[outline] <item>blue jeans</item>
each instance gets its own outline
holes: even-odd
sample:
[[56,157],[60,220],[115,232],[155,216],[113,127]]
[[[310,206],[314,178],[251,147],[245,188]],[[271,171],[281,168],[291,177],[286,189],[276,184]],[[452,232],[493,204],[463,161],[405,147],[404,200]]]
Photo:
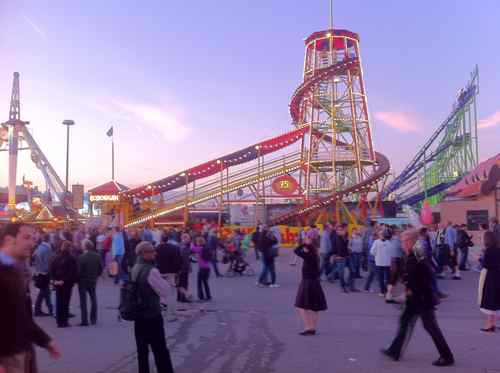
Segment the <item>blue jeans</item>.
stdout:
[[351,267],[354,274],[354,276],[360,277],[360,269],[361,265],[362,253],[352,253],[349,259],[351,263]]
[[380,291],[381,293],[386,294],[387,290],[387,287],[390,275],[390,267],[388,266],[377,266],[377,271],[379,283]]
[[116,255],[115,258],[116,263],[118,263],[118,273],[115,278],[115,284],[118,284],[120,281],[121,280],[124,282],[126,282],[128,277],[122,267],[123,255]]
[[[353,274],[352,267],[348,258],[335,258],[335,265],[334,269],[330,272],[329,279],[333,279],[336,272],[338,274],[340,279],[340,283],[343,288],[348,286],[352,289],[354,282],[354,278]],[[346,266],[349,270],[348,282],[346,284],[345,275],[345,270]]]
[[320,277],[324,274],[327,278],[332,268],[330,260],[331,259],[331,255],[325,254],[320,254]]
[[365,290],[368,291],[370,290],[372,282],[375,277],[376,271],[376,267],[375,263],[369,260],[368,263],[368,276],[365,285]]
[[275,258],[267,258],[269,259],[264,258],[264,255],[262,255],[262,262],[263,264],[262,271],[259,278],[259,283],[262,284],[267,284],[268,282],[268,276],[270,273],[271,279],[271,284],[275,284],[276,282],[275,262]]
[[467,268],[468,259],[469,247],[464,247],[466,248],[460,248],[461,255],[459,269],[462,270],[466,270]]

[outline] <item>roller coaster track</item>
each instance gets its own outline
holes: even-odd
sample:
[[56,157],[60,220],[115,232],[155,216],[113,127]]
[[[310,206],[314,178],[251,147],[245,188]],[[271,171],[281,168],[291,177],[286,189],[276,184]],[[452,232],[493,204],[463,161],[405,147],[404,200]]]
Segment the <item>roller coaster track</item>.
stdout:
[[[132,219],[126,226],[134,226],[179,211],[183,209],[221,196],[228,193],[272,179],[280,175],[293,173],[303,167],[308,167],[303,162],[300,151],[280,158],[282,163],[272,162],[265,164],[261,170],[252,167],[242,172],[231,175],[225,183],[213,181],[197,190],[196,196],[181,195],[172,203],[156,209]],[[277,151],[303,137],[310,128],[300,124],[300,105],[304,97],[309,94],[322,82],[349,70],[353,72],[360,68],[358,58],[346,58],[344,61],[319,70],[311,77],[298,87],[292,97],[290,105],[290,113],[297,130],[291,132],[293,141],[286,142],[284,146],[269,147],[265,154]],[[352,194],[366,192],[376,184],[389,172],[390,166],[389,160],[382,154],[375,152],[376,165],[373,172],[360,182],[316,201],[308,206],[300,207],[295,211],[277,218],[273,223],[283,223],[296,217],[324,207],[336,200]],[[218,170],[212,172],[196,174],[202,168],[201,165],[189,170],[149,184],[151,194],[161,193],[167,190],[179,188],[194,180],[214,175]],[[212,169],[212,164],[220,164],[221,169],[248,162],[258,157],[254,149],[261,149],[262,144],[281,143],[275,140],[286,134],[240,151],[207,163],[208,166],[202,169]],[[129,196],[148,197],[146,186],[126,192]],[[313,136],[322,136],[327,141],[332,141],[315,129],[311,132]],[[340,142],[336,142],[339,146],[344,145]],[[243,159],[240,154],[247,154]],[[230,158],[234,163],[229,163]]]
[[466,87],[461,90],[451,112],[447,117],[438,127],[399,175],[383,190],[381,197],[386,199],[391,193],[395,193],[396,201],[399,205],[407,204],[414,205],[428,198],[438,195],[457,182],[477,164],[477,132],[476,105],[475,101],[479,91],[478,69],[477,65]]

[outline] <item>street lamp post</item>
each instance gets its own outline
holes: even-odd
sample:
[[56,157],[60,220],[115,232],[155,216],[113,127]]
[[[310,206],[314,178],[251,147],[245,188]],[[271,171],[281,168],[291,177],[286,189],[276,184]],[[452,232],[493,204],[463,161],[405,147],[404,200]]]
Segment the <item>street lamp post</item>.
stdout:
[[69,140],[70,126],[76,125],[74,124],[76,123],[72,120],[65,120],[61,123],[67,127],[67,139],[66,160],[66,171],[65,186],[66,192],[69,192]]

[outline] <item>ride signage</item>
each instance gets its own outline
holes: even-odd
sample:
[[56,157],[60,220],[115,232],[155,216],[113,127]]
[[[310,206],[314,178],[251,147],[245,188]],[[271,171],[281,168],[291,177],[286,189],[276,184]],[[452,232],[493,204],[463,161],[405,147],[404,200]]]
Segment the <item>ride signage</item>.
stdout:
[[277,177],[273,182],[272,187],[273,191],[277,194],[283,196],[291,196],[297,191],[299,187],[298,183],[295,178],[289,175],[285,175]]
[[90,195],[89,200],[92,202],[102,202],[100,201],[107,202],[118,202],[119,200],[119,195]]

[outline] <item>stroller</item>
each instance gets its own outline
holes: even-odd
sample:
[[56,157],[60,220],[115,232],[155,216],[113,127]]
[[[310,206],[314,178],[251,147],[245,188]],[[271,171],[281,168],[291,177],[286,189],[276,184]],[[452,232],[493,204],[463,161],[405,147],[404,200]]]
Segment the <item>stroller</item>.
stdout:
[[225,264],[229,263],[229,266],[225,274],[225,277],[235,277],[236,275],[243,276],[255,276],[255,271],[251,266],[244,258],[243,253],[237,250],[234,244],[228,244],[224,249],[224,253],[222,261]]

